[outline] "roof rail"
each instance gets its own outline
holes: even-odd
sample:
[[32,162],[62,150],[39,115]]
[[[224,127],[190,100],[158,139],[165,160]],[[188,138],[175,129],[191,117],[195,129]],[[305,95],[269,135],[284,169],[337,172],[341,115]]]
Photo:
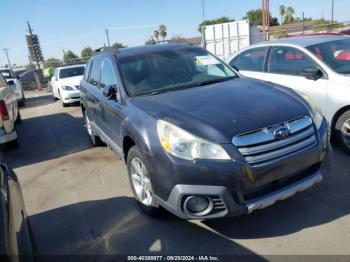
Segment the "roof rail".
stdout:
[[157,41],[151,44],[154,44],[152,45],[167,44],[184,44],[193,45],[193,44],[188,42],[185,40],[180,41],[178,40],[169,39],[167,40],[163,40]]
[[119,53],[119,49],[116,47],[108,47],[104,46],[94,50],[92,55],[94,56],[101,53],[105,52],[110,53],[117,54]]

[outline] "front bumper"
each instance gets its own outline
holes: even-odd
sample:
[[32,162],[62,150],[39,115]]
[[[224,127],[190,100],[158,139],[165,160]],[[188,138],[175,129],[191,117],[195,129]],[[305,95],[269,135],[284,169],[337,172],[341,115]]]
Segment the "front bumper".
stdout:
[[[161,206],[180,217],[187,219],[206,219],[245,214],[264,208],[304,190],[322,181],[323,176],[328,172],[332,151],[328,139],[328,125],[324,123],[318,133],[318,142],[316,146],[292,156],[261,167],[252,167],[240,159],[234,162],[206,161],[188,162],[162,155],[159,151],[156,158],[158,163],[153,163],[154,170],[151,178],[156,200]],[[200,216],[194,215],[186,209],[187,197],[204,196],[211,202],[212,211]]]
[[0,144],[2,144],[10,142],[17,139],[17,134],[15,130],[14,130],[10,133],[6,133],[4,129],[2,127],[0,130]]
[[63,93],[62,91],[62,95],[61,93],[63,103],[72,103],[79,102],[80,100],[80,92],[78,91],[64,91]]

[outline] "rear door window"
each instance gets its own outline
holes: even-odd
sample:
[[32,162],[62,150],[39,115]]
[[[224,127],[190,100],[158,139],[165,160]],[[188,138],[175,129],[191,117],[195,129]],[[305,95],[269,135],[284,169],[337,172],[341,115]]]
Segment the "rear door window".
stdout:
[[102,60],[100,59],[96,59],[92,61],[91,70],[89,78],[89,83],[96,87],[96,88],[100,88],[100,80],[101,70]]
[[269,73],[281,74],[297,76],[302,76],[302,71],[307,68],[315,67],[319,66],[303,52],[295,48],[289,47],[272,47],[271,52],[268,68]]
[[238,68],[239,70],[246,71],[263,72],[265,59],[267,54],[268,48],[269,47],[259,47],[261,48],[256,48],[248,50],[243,52],[232,60],[230,63],[231,66],[234,67]]

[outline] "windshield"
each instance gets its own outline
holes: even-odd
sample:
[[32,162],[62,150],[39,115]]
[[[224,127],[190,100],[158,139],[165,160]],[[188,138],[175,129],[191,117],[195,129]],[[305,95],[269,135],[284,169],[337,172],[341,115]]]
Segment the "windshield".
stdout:
[[328,42],[311,46],[306,48],[312,52],[332,69],[336,72],[342,74],[350,74],[350,38],[348,39],[340,40]]
[[1,70],[0,72],[1,74],[6,80],[9,79],[15,78],[14,74],[10,71],[12,70]]
[[60,79],[65,78],[73,77],[78,76],[82,76],[84,72],[85,67],[83,66],[79,66],[81,67],[75,67],[60,69],[59,77]]
[[163,49],[136,55],[128,55],[124,57],[120,57],[119,62],[121,74],[123,78],[124,84],[130,96],[135,96],[153,94],[198,86],[228,80],[236,77],[235,72],[205,50],[200,48],[187,46],[185,47],[178,47],[170,49]]

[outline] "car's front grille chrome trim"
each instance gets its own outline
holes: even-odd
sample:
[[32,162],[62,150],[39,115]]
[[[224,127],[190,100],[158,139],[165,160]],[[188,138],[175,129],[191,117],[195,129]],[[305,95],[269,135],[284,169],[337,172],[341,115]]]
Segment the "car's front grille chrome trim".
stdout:
[[[239,135],[233,138],[232,142],[237,148],[251,166],[262,165],[266,164],[270,162],[301,151],[314,147],[317,143],[317,138],[314,130],[312,118],[305,116],[272,126],[267,127],[251,132]],[[288,128],[290,133],[288,137],[279,140],[275,138],[273,132],[280,127]]]

